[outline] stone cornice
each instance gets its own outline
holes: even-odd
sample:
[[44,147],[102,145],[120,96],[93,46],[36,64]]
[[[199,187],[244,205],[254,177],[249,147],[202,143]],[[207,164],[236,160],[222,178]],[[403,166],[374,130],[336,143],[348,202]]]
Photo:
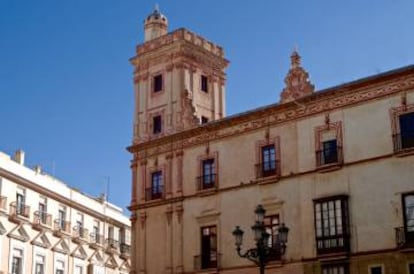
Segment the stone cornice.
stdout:
[[134,144],[128,148],[129,152],[138,152],[138,158],[143,158],[177,149],[181,149],[220,139],[279,124],[290,121],[341,108],[405,91],[414,87],[414,66],[409,66],[352,82],[317,92],[295,101],[283,104],[277,104],[264,107],[215,121],[202,126],[163,137],[159,139],[141,143]]

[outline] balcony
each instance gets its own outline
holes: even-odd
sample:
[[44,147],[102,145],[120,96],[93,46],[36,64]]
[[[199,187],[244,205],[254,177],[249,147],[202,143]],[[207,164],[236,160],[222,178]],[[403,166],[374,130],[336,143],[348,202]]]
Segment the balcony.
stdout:
[[273,160],[275,161],[268,161],[256,164],[255,166],[256,170],[256,178],[263,178],[268,177],[279,176],[280,174],[279,170],[280,172],[279,161],[277,160]]
[[343,151],[341,146],[337,146],[337,147],[331,149],[327,149],[321,150],[316,151],[316,165],[318,170],[324,171],[328,171],[338,169],[343,163]]
[[128,259],[130,257],[131,251],[131,246],[127,244],[123,243],[121,243],[120,246],[121,257],[124,259]]
[[203,255],[198,255],[194,256],[194,270],[197,271],[216,270],[220,269],[221,265],[221,254],[216,252],[212,252],[209,254]]
[[213,174],[207,174],[200,176],[196,178],[196,187],[197,191],[216,190],[217,188],[217,177],[215,173],[211,173]]
[[408,231],[403,227],[397,227],[396,229],[395,227],[396,243],[397,247],[401,249],[408,248],[414,248],[414,230],[410,232]]
[[60,219],[55,219],[54,224],[54,232],[53,234],[58,237],[69,236],[70,234],[70,222]]
[[106,241],[106,252],[111,253],[117,253],[119,246],[119,242],[116,240],[112,238],[107,238]]
[[7,197],[5,196],[0,196],[0,211],[6,212],[7,202]]
[[87,243],[89,239],[88,239],[89,234],[88,229],[86,229],[81,226],[75,226],[72,231],[73,239],[71,239],[75,242],[80,244]]
[[95,249],[102,248],[104,245],[104,239],[103,235],[92,233],[90,234],[89,243],[90,247]]
[[332,236],[318,237],[316,238],[317,250],[317,254],[320,255],[332,254],[341,253],[349,253],[350,249],[350,236],[348,235],[336,235]]
[[158,186],[153,188],[147,188],[146,190],[145,197],[146,201],[148,201],[162,199],[164,198],[164,189],[163,185]]
[[22,203],[18,204],[16,202],[12,202],[9,206],[10,212],[9,217],[10,221],[17,223],[19,223],[23,221],[28,221],[29,219],[30,211],[30,207]]
[[36,230],[41,230],[45,228],[47,229],[52,227],[52,215],[47,213],[48,212],[35,211],[34,215],[33,224],[33,228],[38,229]]
[[414,132],[407,132],[409,133],[399,134],[394,134],[393,136],[394,152],[397,154],[409,154],[414,153]]

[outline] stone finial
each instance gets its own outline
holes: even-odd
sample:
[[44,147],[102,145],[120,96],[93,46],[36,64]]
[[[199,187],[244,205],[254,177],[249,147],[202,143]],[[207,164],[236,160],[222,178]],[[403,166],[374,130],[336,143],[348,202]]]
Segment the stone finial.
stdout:
[[313,93],[314,91],[314,85],[312,85],[309,79],[309,75],[301,66],[301,58],[296,48],[291,55],[291,67],[285,79],[285,83],[286,85],[281,94],[281,103],[289,102]]

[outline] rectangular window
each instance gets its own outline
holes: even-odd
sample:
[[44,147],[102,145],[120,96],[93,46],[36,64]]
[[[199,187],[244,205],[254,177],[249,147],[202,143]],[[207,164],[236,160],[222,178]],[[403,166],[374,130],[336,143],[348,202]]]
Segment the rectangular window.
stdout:
[[322,274],[348,274],[348,267],[345,265],[330,265],[326,266],[322,266]]
[[100,243],[100,225],[99,221],[95,220],[94,221],[93,230],[93,234],[92,234],[94,242],[96,243]]
[[348,205],[348,200],[347,196],[338,196],[329,198],[314,200],[315,227],[317,250],[318,254],[323,254],[335,252],[345,252],[349,251]]
[[25,202],[25,190],[20,188],[18,188],[16,194],[16,211],[17,215],[21,215],[24,216],[26,215],[25,208],[26,207]]
[[59,260],[57,261],[56,262],[55,274],[64,274],[65,266],[65,265],[64,261]]
[[35,274],[44,274],[45,266],[45,258],[44,256],[36,255],[35,262]]
[[153,119],[153,134],[158,134],[162,132],[162,120],[160,115],[156,116],[154,116]]
[[39,214],[39,218],[41,223],[46,224],[47,222],[47,202],[46,198],[41,197],[39,203],[38,208]]
[[205,92],[208,92],[208,80],[207,76],[203,75],[201,75],[201,90]]
[[217,266],[218,253],[217,252],[217,231],[216,226],[208,226],[206,227],[202,227],[201,230],[201,269],[214,268],[218,267]]
[[271,253],[270,258],[272,260],[278,260],[281,258],[276,249],[278,244],[277,240],[278,240],[279,219],[279,215],[272,215],[270,216],[266,216],[264,219],[264,223],[266,231],[270,235],[268,245],[271,249]]
[[382,267],[380,266],[376,266],[374,267],[370,267],[370,274],[382,274]]
[[332,140],[323,141],[322,144],[321,159],[320,164],[321,162],[321,165],[336,163],[338,162],[338,158],[337,141],[336,139],[332,139]]
[[163,79],[162,74],[157,74],[159,75],[154,76],[153,81],[153,91],[156,92],[162,91],[163,87]]
[[269,176],[276,175],[276,152],[274,144],[270,144],[272,145],[267,145],[262,147],[261,150],[261,162],[259,165],[259,170],[258,177],[265,177]]
[[22,260],[23,255],[23,251],[19,249],[14,249],[13,252],[12,262],[11,269],[11,274],[22,274],[23,269]]
[[206,189],[211,188],[215,186],[215,181],[216,177],[215,170],[215,163],[214,159],[208,159],[202,161],[202,178],[201,183],[202,183],[201,187],[202,189]]
[[401,148],[404,149],[409,148],[413,148],[414,146],[414,112],[406,114],[404,114],[399,116],[400,129],[401,139]]
[[60,206],[58,212],[58,223],[59,227],[61,230],[65,230],[66,228],[66,223],[65,225],[66,219],[66,208],[62,206]]
[[151,199],[157,199],[162,198],[163,192],[163,180],[162,171],[156,171],[151,174]]
[[409,193],[411,194],[405,194],[402,196],[403,202],[403,211],[404,225],[405,239],[406,243],[414,243],[414,193]]
[[201,124],[209,123],[208,122],[208,118],[204,116],[201,116]]

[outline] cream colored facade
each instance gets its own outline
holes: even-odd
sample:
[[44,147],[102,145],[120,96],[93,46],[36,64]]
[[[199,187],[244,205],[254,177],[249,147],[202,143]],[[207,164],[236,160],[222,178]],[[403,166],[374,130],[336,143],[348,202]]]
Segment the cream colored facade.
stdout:
[[[258,273],[257,268],[248,260],[239,258],[236,253],[232,231],[237,224],[245,230],[244,249],[254,247],[253,235],[249,229],[254,221],[254,209],[259,203],[265,207],[267,216],[290,227],[286,255],[271,261],[265,272],[277,274],[385,273],[414,274],[414,256],[412,232],[414,228],[414,154],[413,133],[409,132],[414,126],[414,67],[410,66],[316,92],[305,70],[301,67],[299,55],[295,50],[291,57],[291,67],[285,80],[286,85],[279,103],[229,117],[224,117],[224,70],[227,64],[222,49],[210,42],[184,29],[180,29],[167,34],[153,36],[137,47],[137,55],[133,57],[136,104],[134,138],[129,150],[132,154],[132,196],[130,208],[132,215],[132,252],[131,273],[149,274],[166,273]],[[205,243],[201,233],[208,231],[215,234],[208,245],[210,258],[202,262]],[[161,91],[152,89],[159,71],[164,71],[165,89]],[[161,131],[155,130],[154,113],[163,113]],[[145,22],[158,18],[166,18],[155,11]],[[202,74],[207,76],[207,90],[201,88]],[[209,114],[207,124],[194,123]]]
[[49,273],[60,274],[113,274],[130,273],[130,220],[122,213],[122,209],[101,199],[91,197],[72,188],[55,178],[43,172],[39,166],[32,169],[24,166],[24,152],[18,151],[12,157],[0,151],[0,273],[25,274],[45,274]]

